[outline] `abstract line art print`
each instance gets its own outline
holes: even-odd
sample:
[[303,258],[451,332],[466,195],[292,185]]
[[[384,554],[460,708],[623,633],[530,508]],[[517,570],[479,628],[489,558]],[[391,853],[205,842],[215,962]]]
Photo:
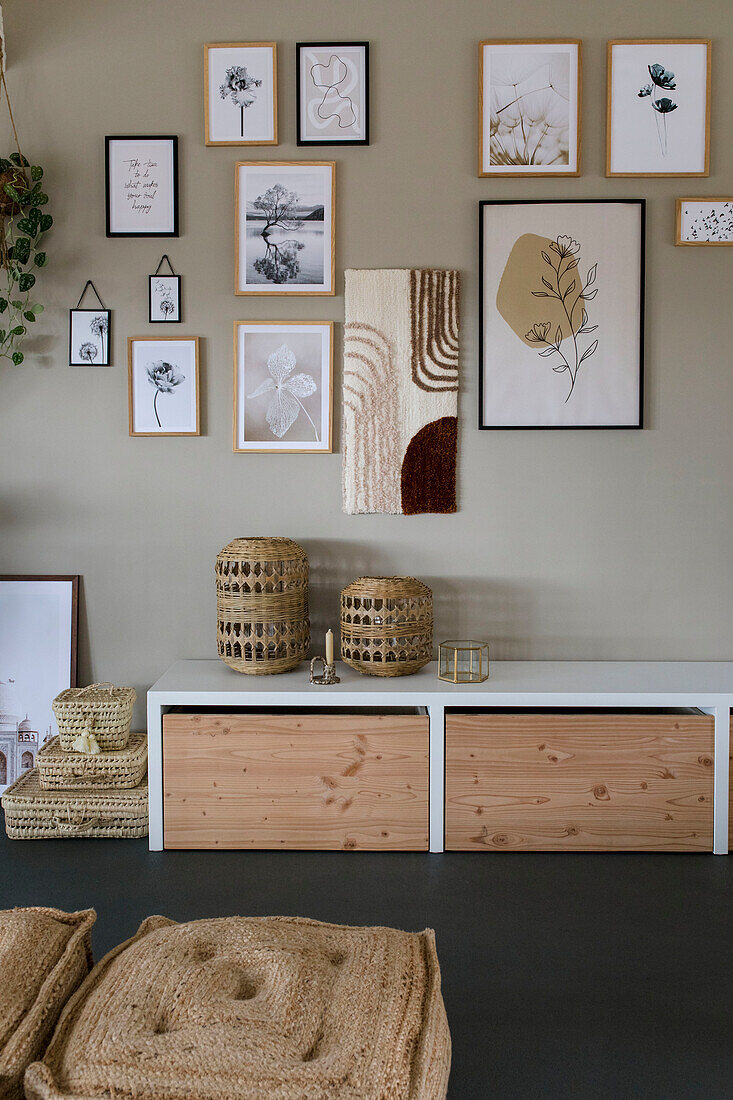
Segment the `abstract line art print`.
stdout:
[[298,145],[369,144],[369,43],[299,43],[296,50],[298,67],[297,84],[297,105]]

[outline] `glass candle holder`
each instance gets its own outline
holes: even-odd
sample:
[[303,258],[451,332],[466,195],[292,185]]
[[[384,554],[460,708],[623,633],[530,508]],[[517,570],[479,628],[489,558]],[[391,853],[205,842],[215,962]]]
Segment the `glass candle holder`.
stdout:
[[489,648],[488,643],[471,640],[449,640],[439,644],[438,679],[453,683],[476,683],[484,681],[489,677]]

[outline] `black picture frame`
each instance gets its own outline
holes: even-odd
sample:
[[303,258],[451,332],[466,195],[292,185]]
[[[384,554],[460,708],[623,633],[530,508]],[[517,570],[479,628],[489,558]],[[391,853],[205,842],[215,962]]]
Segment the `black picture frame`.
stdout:
[[[479,200],[479,323],[478,346],[478,429],[486,431],[557,431],[640,430],[644,428],[644,395],[645,317],[646,198],[614,198],[556,199],[521,199]],[[518,425],[488,424],[483,422],[484,404],[484,207],[489,206],[556,205],[562,204],[622,204],[638,206],[640,213],[639,240],[639,395],[638,420],[637,424],[565,425]]]
[[[73,308],[69,310],[69,346],[68,366],[111,366],[111,358],[112,311],[101,307],[96,309],[84,308]],[[95,357],[83,358],[78,356],[75,358],[73,354],[73,320],[75,314],[84,314],[105,315],[107,320],[106,337],[100,336],[99,346],[101,353],[99,359]]]
[[[370,100],[369,41],[351,41],[337,40],[325,42],[296,42],[296,122],[297,130],[296,145],[301,146],[370,146]],[[306,48],[327,49],[339,46],[354,48],[360,48],[364,50],[364,70],[365,92],[364,115],[364,137],[356,139],[326,139],[322,140],[303,137],[301,123],[301,51]]]
[[[148,276],[149,286],[148,300],[149,308],[149,324],[159,323],[164,324],[180,324],[182,320],[182,277],[178,275],[156,273]],[[163,278],[176,283],[176,294],[177,316],[169,318],[153,317],[153,280]]]
[[[106,234],[107,238],[120,237],[136,238],[145,237],[179,237],[179,180],[178,157],[178,135],[107,135],[105,139],[105,190]],[[169,231],[120,231],[113,228],[111,222],[111,190],[110,167],[110,151],[112,143],[117,141],[156,142],[167,141],[171,143],[172,157],[172,182],[173,228]]]

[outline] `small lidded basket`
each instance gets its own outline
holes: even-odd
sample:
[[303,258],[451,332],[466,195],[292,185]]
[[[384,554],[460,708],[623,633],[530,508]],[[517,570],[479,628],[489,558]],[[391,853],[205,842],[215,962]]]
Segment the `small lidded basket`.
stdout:
[[346,587],[341,594],[341,657],[344,662],[363,674],[387,677],[414,674],[432,659],[433,643],[433,597],[430,587],[412,577],[361,577]]
[[70,688],[63,691],[53,700],[52,707],[58,724],[60,745],[63,751],[104,752],[125,749],[128,743],[136,693],[134,689],[127,687],[116,687],[110,683],[95,683],[83,688]]

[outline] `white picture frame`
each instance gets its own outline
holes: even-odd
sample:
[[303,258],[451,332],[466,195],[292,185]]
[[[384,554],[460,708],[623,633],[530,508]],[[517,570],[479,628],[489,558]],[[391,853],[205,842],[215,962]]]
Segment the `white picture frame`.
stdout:
[[173,136],[106,136],[105,141],[106,237],[177,237],[179,233],[178,190],[178,137]]
[[200,432],[199,389],[199,337],[157,337],[128,337],[128,378],[129,436],[198,436]]
[[277,48],[275,43],[240,42],[236,43],[207,43],[204,48],[204,91],[205,145],[210,146],[278,145],[277,90]]

